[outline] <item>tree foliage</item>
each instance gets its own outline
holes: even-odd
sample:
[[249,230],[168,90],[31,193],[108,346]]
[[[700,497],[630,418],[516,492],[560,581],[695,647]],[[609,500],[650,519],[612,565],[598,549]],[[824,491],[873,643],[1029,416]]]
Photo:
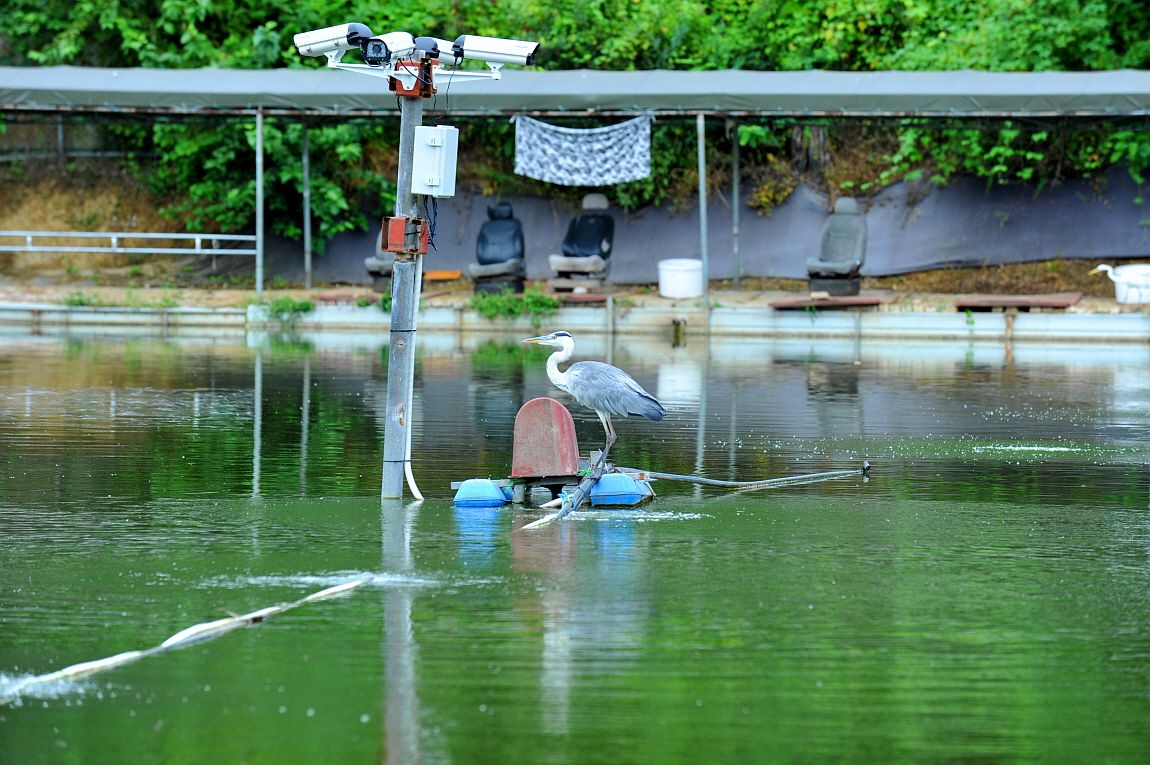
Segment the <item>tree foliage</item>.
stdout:
[[[590,69],[919,70],[975,69],[1005,71],[1150,69],[1150,19],[1141,0],[599,0],[395,0],[384,4],[351,0],[304,0],[286,5],[244,0],[8,0],[0,35],[0,63],[22,65],[275,68],[315,66],[296,54],[290,39],[295,31],[360,19],[376,30],[403,29],[450,39],[461,33],[535,39],[543,43],[539,65],[546,69]],[[864,189],[911,174],[927,174],[939,183],[955,173],[975,174],[992,182],[1047,182],[1069,174],[1092,174],[1123,161],[1138,178],[1150,162],[1150,141],[1142,131],[1062,133],[1009,124],[995,130],[940,129],[913,123],[886,127],[896,148],[879,158],[884,166],[876,178],[841,179],[849,188]],[[252,126],[170,122],[122,132],[124,142],[162,159],[148,174],[157,192],[171,200],[167,211],[197,228],[237,229],[251,224]],[[394,193],[394,125],[350,122],[310,127],[317,240],[364,224],[362,207],[387,208]],[[665,119],[655,125],[653,178],[612,189],[618,203],[628,207],[670,202],[695,183],[693,147],[682,126]],[[299,236],[301,124],[267,121],[270,223],[280,234]],[[488,190],[532,187],[510,174],[511,131],[506,125],[470,124],[464,149],[475,178]],[[776,170],[789,145],[790,127],[764,122],[751,126],[770,138],[745,143],[748,172]],[[731,136],[714,134],[715,150],[726,148]]]

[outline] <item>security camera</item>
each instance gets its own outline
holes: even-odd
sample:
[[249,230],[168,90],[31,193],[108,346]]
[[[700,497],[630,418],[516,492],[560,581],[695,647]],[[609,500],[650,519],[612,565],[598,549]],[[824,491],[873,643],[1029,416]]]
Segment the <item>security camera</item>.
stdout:
[[408,32],[394,32],[386,34],[375,36],[360,41],[361,54],[365,62],[371,66],[383,66],[392,61],[409,56],[415,49],[414,39]]
[[366,25],[359,23],[348,23],[294,35],[293,41],[300,54],[310,56],[319,56],[342,52],[359,46],[362,40],[372,36],[372,32]]
[[363,59],[368,65],[377,67],[386,65],[390,59],[390,52],[387,46],[382,40],[377,37],[373,37],[360,42],[361,55]]
[[462,35],[455,40],[453,47],[457,59],[474,59],[496,64],[506,63],[524,65],[532,65],[540,44],[535,42],[469,35]]
[[417,50],[423,51],[426,57],[439,60],[441,62],[451,61],[454,63],[458,63],[454,49],[454,42],[427,36],[415,37],[415,46]]

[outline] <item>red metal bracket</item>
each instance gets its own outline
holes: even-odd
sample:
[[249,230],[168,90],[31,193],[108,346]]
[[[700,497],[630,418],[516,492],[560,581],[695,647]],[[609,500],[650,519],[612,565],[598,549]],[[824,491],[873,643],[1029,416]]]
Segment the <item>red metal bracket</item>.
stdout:
[[431,98],[437,91],[433,82],[433,59],[425,58],[418,61],[401,61],[396,64],[396,71],[403,69],[412,70],[408,73],[415,78],[414,85],[410,88],[406,87],[397,76],[388,77],[389,89],[399,96]]
[[388,252],[401,253],[411,252],[407,246],[407,237],[408,233],[416,235],[417,248],[413,251],[426,255],[429,248],[429,228],[426,221],[421,218],[410,218],[402,216],[389,216],[382,219],[383,238],[383,250]]

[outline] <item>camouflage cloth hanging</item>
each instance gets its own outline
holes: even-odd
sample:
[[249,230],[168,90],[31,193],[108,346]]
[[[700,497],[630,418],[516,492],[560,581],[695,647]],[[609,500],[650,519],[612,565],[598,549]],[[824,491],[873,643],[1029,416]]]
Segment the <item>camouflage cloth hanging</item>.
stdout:
[[551,183],[572,186],[599,186],[616,184],[648,177],[650,173],[650,130],[653,119],[649,114],[607,127],[580,129],[555,126],[518,114],[513,119],[516,125],[515,173]]

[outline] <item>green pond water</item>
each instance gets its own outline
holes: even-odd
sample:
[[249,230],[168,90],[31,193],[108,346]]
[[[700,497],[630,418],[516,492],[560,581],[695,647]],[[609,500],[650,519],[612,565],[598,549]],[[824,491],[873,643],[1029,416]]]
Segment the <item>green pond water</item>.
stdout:
[[[386,352],[381,338],[319,335],[303,340],[0,336],[0,763],[1143,763],[1150,754],[1150,347],[731,341],[674,348],[661,338],[584,339],[576,357],[608,359],[630,371],[671,412],[664,422],[623,421],[613,457],[618,464],[726,479],[763,478],[874,465],[871,476],[743,494],[656,481],[657,500],[639,509],[583,512],[545,528],[523,531],[539,510],[455,510],[450,481],[508,474],[514,413],[530,397],[552,395],[541,354],[505,337],[420,336],[413,468],[427,501],[379,501]],[[31,676],[159,643],[187,626],[290,601],[354,578],[368,583],[343,597],[303,605],[251,627],[76,680],[22,687]],[[603,434],[593,414],[571,404],[584,449],[598,445]]]

